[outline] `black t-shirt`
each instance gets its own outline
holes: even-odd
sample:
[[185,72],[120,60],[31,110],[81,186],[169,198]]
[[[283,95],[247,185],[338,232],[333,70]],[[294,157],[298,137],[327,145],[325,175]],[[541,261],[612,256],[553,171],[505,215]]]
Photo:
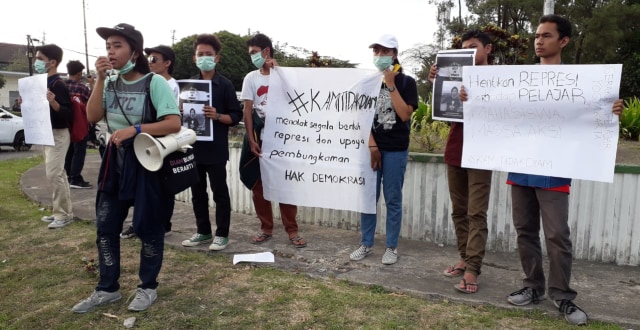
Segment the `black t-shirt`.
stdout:
[[[395,151],[400,151],[405,150],[409,147],[410,120],[403,122],[397,114],[392,105],[389,91],[383,82],[376,106],[372,129],[372,133],[377,145],[380,150]],[[411,77],[400,73],[395,78],[395,85],[401,96],[407,104],[412,106],[414,111],[418,108],[418,103],[417,86],[415,80]]]

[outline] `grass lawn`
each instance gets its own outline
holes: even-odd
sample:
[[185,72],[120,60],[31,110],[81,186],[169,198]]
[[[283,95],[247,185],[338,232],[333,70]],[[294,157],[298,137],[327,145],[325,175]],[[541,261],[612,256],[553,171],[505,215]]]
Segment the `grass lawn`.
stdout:
[[[147,312],[136,313],[126,310],[137,282],[139,240],[123,240],[122,245],[122,300],[85,314],[73,314],[70,309],[73,305],[90,294],[98,280],[90,259],[96,259],[95,230],[93,222],[76,222],[62,229],[50,230],[39,218],[45,214],[38,205],[27,200],[19,189],[20,174],[42,162],[41,158],[0,161],[0,300],[0,329],[122,329],[125,318],[136,316],[136,329],[440,329],[555,329],[572,328],[563,321],[538,311],[533,312],[457,304],[445,301],[431,301],[387,291],[378,286],[364,286],[336,280],[313,279],[304,275],[286,272],[266,266],[243,264],[233,266],[228,256],[207,254],[168,247],[165,251],[163,268],[159,278],[158,299]],[[592,322],[586,328],[597,329],[622,329],[614,325]]]

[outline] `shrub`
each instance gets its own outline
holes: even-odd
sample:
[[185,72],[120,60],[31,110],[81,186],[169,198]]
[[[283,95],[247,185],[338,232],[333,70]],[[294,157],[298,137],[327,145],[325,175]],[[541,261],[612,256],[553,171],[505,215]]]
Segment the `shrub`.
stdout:
[[420,100],[418,108],[411,116],[411,140],[410,151],[417,152],[424,152],[431,153],[436,151],[440,151],[444,148],[449,131],[449,125],[445,122],[432,120],[431,96],[426,104]]
[[623,112],[620,116],[620,137],[623,139],[637,141],[639,140],[640,132],[640,100],[636,97],[634,97],[625,101],[625,107]]

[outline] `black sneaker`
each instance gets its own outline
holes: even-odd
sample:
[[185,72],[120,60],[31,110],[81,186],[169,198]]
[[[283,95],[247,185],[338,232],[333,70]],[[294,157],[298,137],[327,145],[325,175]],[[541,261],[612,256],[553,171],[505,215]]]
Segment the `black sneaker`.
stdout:
[[88,182],[84,181],[80,181],[78,182],[74,182],[70,183],[70,188],[79,189],[89,189],[93,188],[91,184]]
[[136,235],[132,226],[129,226],[125,231],[120,234],[120,238],[125,239],[132,238],[136,236]]

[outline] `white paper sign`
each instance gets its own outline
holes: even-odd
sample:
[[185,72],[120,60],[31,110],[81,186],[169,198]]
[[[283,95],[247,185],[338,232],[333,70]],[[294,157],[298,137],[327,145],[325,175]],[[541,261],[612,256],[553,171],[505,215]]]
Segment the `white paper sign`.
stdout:
[[361,69],[329,68],[288,68],[278,67],[271,72],[261,158],[260,162],[265,198],[272,201],[303,206],[328,208],[369,213],[376,213],[376,173],[371,169],[368,142],[376,104],[382,81],[380,72]]
[[25,134],[25,141],[29,144],[34,144],[54,146],[54,142],[50,116],[49,102],[47,100],[47,74],[41,74],[18,79],[19,92],[22,98],[22,103],[21,108]]
[[622,66],[618,64],[608,65],[538,65],[516,66],[480,66],[464,67],[463,83],[470,97],[464,108],[464,140],[462,160],[462,167],[476,168],[607,182],[613,181],[618,135],[618,117],[612,114],[612,104],[618,97]]
[[268,262],[273,263],[275,260],[274,254],[271,252],[261,252],[263,253],[243,254],[238,254],[234,255],[233,259],[233,263],[234,265],[241,262]]

